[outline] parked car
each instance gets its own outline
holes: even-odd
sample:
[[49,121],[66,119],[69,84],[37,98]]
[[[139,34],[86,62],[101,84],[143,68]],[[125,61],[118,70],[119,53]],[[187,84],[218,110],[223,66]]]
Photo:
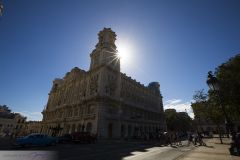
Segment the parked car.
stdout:
[[49,136],[44,134],[34,133],[35,134],[31,134],[22,138],[17,138],[16,140],[16,144],[18,145],[25,146],[29,145],[33,146],[46,145],[55,145],[57,142],[58,141],[57,138]]
[[58,143],[62,143],[71,142],[72,140],[72,135],[68,134],[64,134],[63,136],[58,137]]
[[72,133],[72,140],[73,142],[88,143],[92,143],[96,142],[97,136],[92,134],[88,132],[74,132],[76,133]]

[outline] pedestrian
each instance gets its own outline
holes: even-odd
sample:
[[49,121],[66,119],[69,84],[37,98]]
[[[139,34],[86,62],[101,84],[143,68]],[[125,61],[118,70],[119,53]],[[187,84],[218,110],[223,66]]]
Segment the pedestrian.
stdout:
[[173,143],[174,146],[175,144],[175,133],[173,131],[170,135],[171,147]]
[[170,144],[172,146],[170,135],[168,132],[166,132],[164,133],[165,137],[165,145],[169,145]]
[[177,145],[180,145],[178,146],[182,145],[180,134],[179,132],[176,132],[176,139]]
[[198,140],[200,145],[202,146],[206,146],[206,144],[204,143],[202,134],[199,132],[198,133]]
[[193,143],[194,145],[193,138],[191,131],[190,133],[189,131],[188,136],[188,145],[189,147],[190,143]]
[[196,132],[194,132],[193,137],[193,142],[196,147],[198,140],[198,136]]

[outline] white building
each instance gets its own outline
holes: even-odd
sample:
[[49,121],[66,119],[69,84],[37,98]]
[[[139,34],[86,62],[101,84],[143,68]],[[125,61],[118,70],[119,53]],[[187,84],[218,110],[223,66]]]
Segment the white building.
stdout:
[[9,136],[17,136],[21,134],[23,132],[26,120],[26,117],[23,116],[18,113],[12,113],[10,109],[4,105],[2,106],[0,106],[0,137]]
[[109,28],[105,28],[99,32],[99,41],[90,55],[91,59],[91,62],[89,71],[82,70],[76,67],[66,74],[64,78],[60,79],[55,79],[53,82],[53,86],[49,94],[48,102],[42,113],[43,115],[43,125],[42,132],[50,134],[55,134],[60,135],[64,133],[70,133],[78,131],[88,131],[96,134],[101,138],[137,137],[146,134],[159,132],[159,130],[164,131],[166,128],[163,110],[162,97],[160,90],[160,86],[158,82],[153,82],[146,86],[143,85],[129,77],[125,74],[120,72],[120,60],[117,56],[117,49],[115,44],[116,34]]

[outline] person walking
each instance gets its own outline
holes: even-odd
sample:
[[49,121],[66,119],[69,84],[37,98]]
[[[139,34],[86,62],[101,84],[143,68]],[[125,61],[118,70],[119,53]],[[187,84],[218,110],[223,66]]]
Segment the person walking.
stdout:
[[192,133],[190,131],[188,134],[188,145],[187,146],[191,145],[189,144],[192,143],[193,143],[194,145]]
[[182,145],[181,138],[180,134],[181,136],[180,132],[176,132],[176,140],[177,146],[178,146]]
[[206,146],[206,144],[204,143],[202,134],[199,132],[198,133],[198,140],[200,145],[202,146]]
[[196,147],[198,140],[198,136],[196,132],[194,132],[193,137],[193,142]]

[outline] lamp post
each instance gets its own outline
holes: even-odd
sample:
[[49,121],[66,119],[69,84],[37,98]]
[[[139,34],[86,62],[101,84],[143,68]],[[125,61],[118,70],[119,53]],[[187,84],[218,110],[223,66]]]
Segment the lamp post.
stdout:
[[220,88],[218,79],[214,76],[213,75],[211,71],[210,72],[209,70],[208,75],[207,83],[210,89],[211,90],[217,93],[218,99],[219,97],[220,106],[223,112],[225,118],[226,124],[226,130],[230,130],[231,135],[233,135],[234,132],[232,126],[233,124],[230,119],[227,113],[226,112],[225,106],[223,105],[222,98],[220,95]]
[[3,14],[3,11],[4,7],[3,6],[3,2],[0,0],[0,16],[4,15]]

